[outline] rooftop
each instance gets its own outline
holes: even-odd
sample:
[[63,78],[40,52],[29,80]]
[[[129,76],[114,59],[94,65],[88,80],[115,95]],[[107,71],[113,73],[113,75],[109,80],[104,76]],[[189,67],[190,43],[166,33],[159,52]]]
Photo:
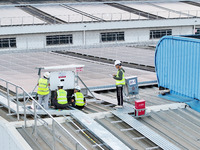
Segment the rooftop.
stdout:
[[30,25],[53,24],[81,23],[101,22],[124,21],[152,20],[159,19],[185,19],[199,17],[199,13],[200,9],[198,2],[176,1],[169,2],[145,1],[133,1],[103,2],[93,2],[71,3],[64,1],[58,1],[58,3],[33,4],[21,3],[23,4],[0,5],[0,12],[2,12],[0,16],[0,25],[3,26]]

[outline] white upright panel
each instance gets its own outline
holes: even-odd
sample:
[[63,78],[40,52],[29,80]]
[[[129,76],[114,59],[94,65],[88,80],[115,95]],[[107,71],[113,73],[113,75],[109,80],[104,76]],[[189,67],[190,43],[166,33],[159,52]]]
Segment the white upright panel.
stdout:
[[0,117],[0,150],[32,150],[32,149],[21,135],[16,129],[13,125],[10,124],[5,122],[3,118]]
[[51,72],[50,77],[50,90],[52,91],[58,89],[58,84],[59,86],[60,82],[62,82],[64,87],[62,88],[66,90],[67,89],[74,89],[75,85],[75,73],[72,71],[60,71],[58,72]]

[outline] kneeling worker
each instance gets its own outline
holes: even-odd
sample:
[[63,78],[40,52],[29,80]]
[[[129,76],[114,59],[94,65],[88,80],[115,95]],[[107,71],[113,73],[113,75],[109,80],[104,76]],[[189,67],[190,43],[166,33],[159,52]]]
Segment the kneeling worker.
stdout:
[[76,86],[74,90],[74,96],[72,98],[72,106],[78,109],[83,109],[85,105],[85,101],[86,102],[83,94],[79,91],[82,89],[78,86]]
[[63,109],[67,107],[68,107],[67,93],[64,89],[63,91],[63,85],[61,82],[58,86],[58,90],[57,90],[55,99],[53,101],[53,105],[55,108],[56,109]]

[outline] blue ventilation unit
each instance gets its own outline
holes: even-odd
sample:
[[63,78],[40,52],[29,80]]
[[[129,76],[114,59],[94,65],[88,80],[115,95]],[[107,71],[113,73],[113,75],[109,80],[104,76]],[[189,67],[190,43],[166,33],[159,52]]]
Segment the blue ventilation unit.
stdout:
[[196,99],[200,100],[200,39],[195,39],[195,36],[186,37],[172,36],[166,36],[161,39],[157,45],[155,53],[155,66],[157,75],[158,85],[160,87],[166,88],[170,90],[170,94],[178,96],[195,100]]

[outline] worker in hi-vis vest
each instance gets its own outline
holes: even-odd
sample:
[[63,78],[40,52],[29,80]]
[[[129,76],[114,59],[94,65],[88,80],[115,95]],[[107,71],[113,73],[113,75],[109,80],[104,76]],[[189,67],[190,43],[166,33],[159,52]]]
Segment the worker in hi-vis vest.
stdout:
[[57,90],[55,99],[53,101],[53,105],[55,109],[64,109],[69,106],[68,105],[67,93],[63,88],[63,83],[61,82],[58,86],[58,90]]
[[72,98],[72,106],[76,108],[81,110],[82,109],[84,108],[86,100],[85,102],[85,100],[84,95],[80,92],[81,88],[78,86],[76,86],[74,90],[74,96]]
[[[49,72],[45,72],[43,75],[43,78],[40,78],[38,84],[38,92],[37,90],[38,98],[38,103],[44,107],[46,109],[50,108],[48,107],[49,95],[49,87],[50,85],[48,80],[50,76],[50,73]],[[39,109],[40,109],[40,107],[36,107]],[[44,105],[43,103],[44,101]]]
[[119,60],[116,60],[114,64],[114,65],[116,68],[117,69],[118,69],[117,75],[113,75],[113,77],[116,81],[116,86],[117,94],[118,106],[117,104],[116,108],[122,108],[123,106],[123,87],[125,84],[125,78],[124,76],[125,70],[122,68],[121,63]]

